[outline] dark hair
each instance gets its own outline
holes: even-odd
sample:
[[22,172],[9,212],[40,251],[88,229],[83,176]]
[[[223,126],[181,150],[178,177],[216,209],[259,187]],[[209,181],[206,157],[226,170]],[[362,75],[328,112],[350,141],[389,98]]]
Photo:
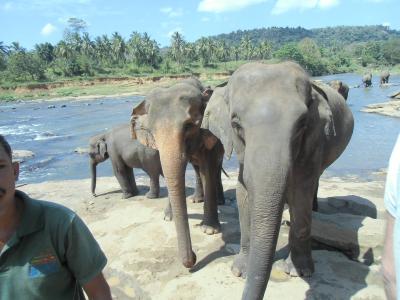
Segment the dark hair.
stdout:
[[12,158],[12,153],[11,148],[9,144],[5,138],[4,137],[4,136],[0,134],[0,145],[5,151],[10,158],[11,160]]

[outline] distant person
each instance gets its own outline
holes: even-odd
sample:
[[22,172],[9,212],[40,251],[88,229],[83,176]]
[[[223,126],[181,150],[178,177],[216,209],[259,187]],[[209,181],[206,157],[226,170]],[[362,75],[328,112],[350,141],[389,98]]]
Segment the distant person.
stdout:
[[15,189],[15,182],[18,178],[19,172],[19,164],[12,161],[12,154],[10,146],[4,137],[0,134],[0,299],[4,300],[25,299],[55,299],[60,300],[85,299],[83,289],[90,299],[111,299],[110,289],[102,273],[107,260],[96,241],[84,223],[74,212],[63,206],[54,203],[32,199],[22,192]]
[[387,212],[387,226],[385,235],[384,250],[382,260],[382,270],[386,295],[389,300],[400,299],[400,288],[396,281],[399,282],[400,278],[400,136],[399,134],[397,141],[390,158],[385,188],[384,201]]

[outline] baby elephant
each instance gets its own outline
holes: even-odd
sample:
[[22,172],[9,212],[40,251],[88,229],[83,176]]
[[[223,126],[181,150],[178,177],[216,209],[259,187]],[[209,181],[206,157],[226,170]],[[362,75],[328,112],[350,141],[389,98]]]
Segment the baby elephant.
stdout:
[[159,182],[159,176],[163,175],[158,151],[148,147],[144,146],[136,140],[131,140],[130,125],[126,124],[114,128],[102,134],[97,135],[91,138],[89,144],[89,151],[92,181],[91,182],[91,192],[95,197],[96,179],[96,168],[97,164],[110,158],[112,163],[113,171],[121,187],[123,194],[123,198],[128,198],[137,195],[138,191],[134,177],[133,168],[141,168],[150,176],[150,190],[146,195],[147,198],[158,198],[160,189]]

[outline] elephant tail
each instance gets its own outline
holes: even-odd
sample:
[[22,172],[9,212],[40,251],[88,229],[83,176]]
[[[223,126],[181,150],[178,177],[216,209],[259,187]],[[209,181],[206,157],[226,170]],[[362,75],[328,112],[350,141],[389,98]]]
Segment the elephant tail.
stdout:
[[227,173],[223,168],[221,168],[223,173],[224,173],[227,178],[231,178],[230,177]]

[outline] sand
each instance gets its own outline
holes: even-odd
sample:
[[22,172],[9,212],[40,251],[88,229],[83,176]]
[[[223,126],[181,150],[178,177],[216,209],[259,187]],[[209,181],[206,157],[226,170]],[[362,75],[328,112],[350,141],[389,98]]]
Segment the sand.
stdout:
[[[197,257],[197,263],[192,270],[184,269],[177,256],[177,244],[174,222],[163,221],[163,210],[167,200],[167,191],[164,184],[161,190],[161,199],[148,199],[143,196],[148,189],[149,178],[136,178],[141,195],[128,199],[122,199],[118,183],[114,177],[98,177],[97,192],[99,196],[95,198],[90,195],[90,179],[47,182],[36,184],[23,185],[18,188],[35,198],[60,203],[76,211],[87,224],[100,244],[109,260],[104,272],[115,299],[241,299],[245,280],[233,276],[230,270],[234,253],[238,251],[240,236],[234,189],[236,182],[236,173],[231,173],[229,179],[224,176],[223,182],[227,204],[219,207],[222,233],[214,235],[206,235],[197,227],[202,217],[203,204],[188,201],[189,221],[193,247]],[[280,260],[274,266],[265,299],[385,299],[382,283],[379,273],[379,264],[368,266],[350,260],[339,251],[313,250],[316,271],[311,279],[291,278],[280,270]],[[378,212],[384,212],[382,196],[385,176],[381,175],[374,181],[363,182],[351,177],[322,179],[320,185],[319,198],[334,196],[350,197],[354,195],[367,199],[374,203]],[[283,253],[287,242],[288,228],[282,224],[277,254]],[[193,192],[193,187],[187,187],[187,196]]]

